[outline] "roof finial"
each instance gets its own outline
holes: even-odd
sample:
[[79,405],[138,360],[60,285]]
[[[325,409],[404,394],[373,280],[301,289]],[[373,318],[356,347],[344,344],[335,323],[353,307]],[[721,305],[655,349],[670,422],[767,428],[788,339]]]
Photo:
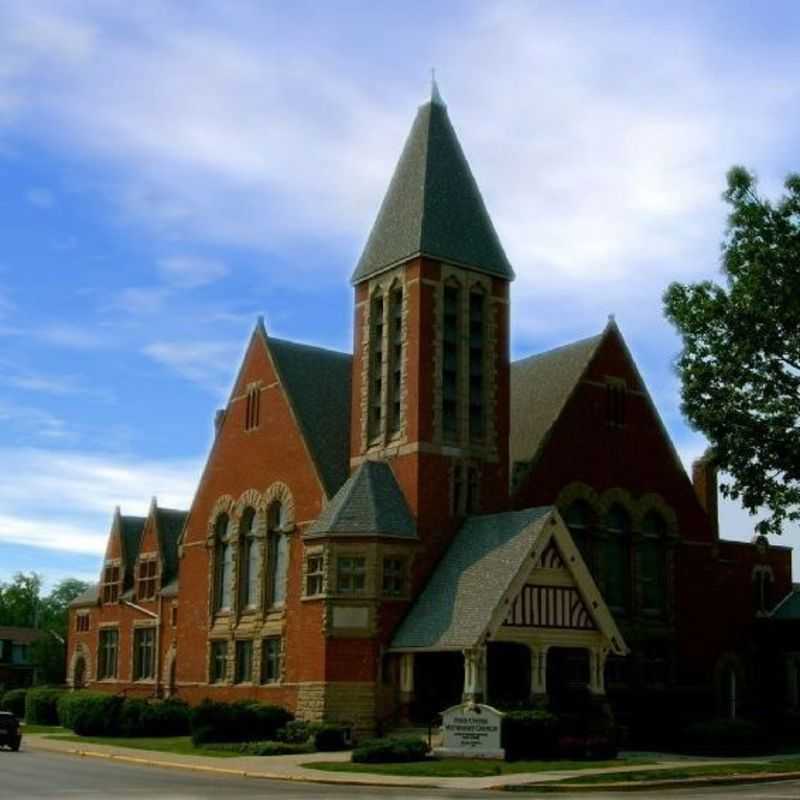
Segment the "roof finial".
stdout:
[[435,105],[446,106],[439,91],[438,85],[436,81],[435,68],[431,67],[431,103]]

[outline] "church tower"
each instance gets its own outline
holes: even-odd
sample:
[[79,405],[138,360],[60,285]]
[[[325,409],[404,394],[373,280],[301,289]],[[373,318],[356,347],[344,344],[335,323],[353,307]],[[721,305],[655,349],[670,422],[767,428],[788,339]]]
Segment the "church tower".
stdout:
[[369,459],[388,460],[415,517],[422,542],[429,559],[436,560],[465,515],[504,510],[508,502],[509,374],[509,283],[514,277],[435,83],[430,101],[420,107],[363,252],[352,277],[356,302],[354,347],[351,469]]

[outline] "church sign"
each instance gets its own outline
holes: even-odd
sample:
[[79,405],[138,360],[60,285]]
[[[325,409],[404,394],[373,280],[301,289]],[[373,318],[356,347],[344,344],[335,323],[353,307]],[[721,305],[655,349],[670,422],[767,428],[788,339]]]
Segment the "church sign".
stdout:
[[503,714],[490,706],[481,704],[466,703],[449,708],[442,713],[443,721],[442,727],[443,737],[442,746],[435,750],[435,755],[474,758],[503,759],[505,754],[501,744],[501,731]]

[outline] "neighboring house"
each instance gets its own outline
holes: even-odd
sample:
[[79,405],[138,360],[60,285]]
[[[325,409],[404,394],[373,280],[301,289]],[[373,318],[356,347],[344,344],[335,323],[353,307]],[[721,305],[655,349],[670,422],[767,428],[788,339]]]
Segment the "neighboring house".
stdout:
[[0,626],[0,687],[10,689],[30,686],[33,682],[36,665],[34,664],[32,645],[47,634],[32,628]]
[[215,438],[189,513],[160,509],[154,500],[146,519],[115,514],[98,586],[71,605],[68,671],[72,684],[142,695],[178,694],[188,700],[252,698],[285,705],[304,719],[344,720],[365,731],[406,719],[425,720],[464,696],[499,703],[532,701],[569,709],[581,695],[633,721],[679,712],[736,714],[761,702],[764,687],[784,686],[758,649],[760,627],[774,604],[792,590],[789,548],[727,541],[718,534],[715,466],[701,459],[689,479],[614,320],[596,336],[511,363],[509,341],[511,269],[439,95],[436,91],[417,116],[355,273],[354,355],[271,338],[260,320],[250,339],[226,408],[217,413]]

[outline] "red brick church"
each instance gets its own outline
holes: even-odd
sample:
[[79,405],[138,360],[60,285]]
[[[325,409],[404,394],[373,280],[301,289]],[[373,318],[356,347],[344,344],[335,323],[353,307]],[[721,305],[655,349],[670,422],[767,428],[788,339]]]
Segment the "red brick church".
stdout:
[[115,513],[98,585],[72,605],[68,665],[70,684],[145,696],[252,698],[287,706],[303,719],[344,721],[366,731],[408,719],[425,720],[465,696],[500,705],[532,700],[559,708],[579,689],[633,720],[638,710],[684,706],[730,716],[763,706],[767,699],[799,703],[800,659],[772,647],[778,616],[796,617],[789,549],[758,540],[749,545],[719,538],[715,469],[710,460],[699,460],[688,478],[616,323],[610,321],[596,336],[511,362],[509,348],[510,287],[514,275],[436,88],[420,108],[352,280],[355,298],[353,355],[272,338],[260,320],[254,329],[226,408],[217,412],[215,439],[189,512],[160,508],[154,499],[146,519]]

